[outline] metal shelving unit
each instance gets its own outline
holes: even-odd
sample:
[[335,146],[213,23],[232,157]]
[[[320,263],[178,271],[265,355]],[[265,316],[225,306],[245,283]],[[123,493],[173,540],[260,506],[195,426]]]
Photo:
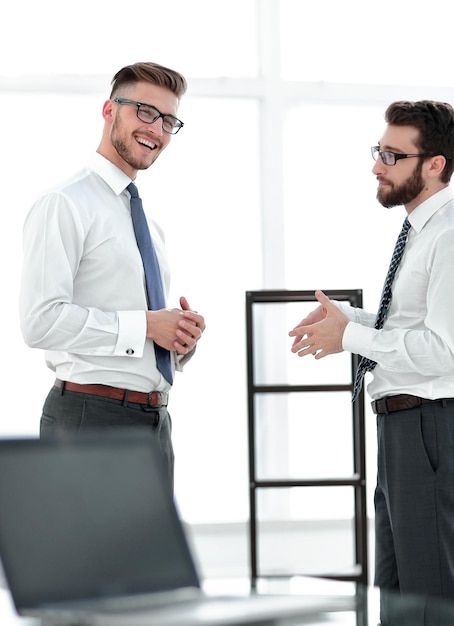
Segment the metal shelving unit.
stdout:
[[[321,392],[328,394],[332,392],[352,393],[354,376],[359,360],[358,355],[351,355],[351,375],[347,376],[350,382],[337,384],[257,384],[254,357],[255,352],[254,337],[254,308],[261,304],[301,302],[316,302],[313,291],[270,290],[272,291],[246,291],[247,374],[248,394],[248,438],[249,460],[250,548],[251,585],[256,586],[257,579],[268,577],[260,571],[258,543],[259,539],[257,497],[259,490],[288,488],[335,487],[351,487],[354,491],[354,538],[355,562],[352,567],[340,572],[324,572],[323,577],[337,580],[350,581],[366,586],[368,581],[366,490],[365,456],[364,391],[352,405],[353,465],[353,474],[345,477],[315,479],[302,477],[287,479],[260,479],[257,474],[256,465],[257,444],[256,423],[260,419],[256,407],[256,394],[280,394]],[[362,307],[362,290],[326,290],[325,292],[331,299],[346,301],[355,307]],[[306,571],[300,575],[309,575]],[[284,572],[283,577],[290,576]]]

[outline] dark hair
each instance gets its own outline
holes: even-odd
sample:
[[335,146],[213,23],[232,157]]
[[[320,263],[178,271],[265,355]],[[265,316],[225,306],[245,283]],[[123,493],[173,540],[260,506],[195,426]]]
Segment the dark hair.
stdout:
[[446,159],[446,163],[440,178],[441,182],[448,183],[451,178],[454,168],[454,109],[449,103],[427,100],[419,101],[398,101],[390,104],[385,113],[385,120],[388,124],[398,126],[411,126],[419,129],[419,135],[416,141],[417,149],[422,153],[432,155],[443,155]]
[[150,62],[139,62],[124,67],[115,74],[111,82],[112,88],[110,98],[117,94],[121,87],[132,85],[141,81],[148,82],[161,87],[164,87],[170,90],[180,99],[186,91],[187,87],[186,79],[179,73],[166,67]]

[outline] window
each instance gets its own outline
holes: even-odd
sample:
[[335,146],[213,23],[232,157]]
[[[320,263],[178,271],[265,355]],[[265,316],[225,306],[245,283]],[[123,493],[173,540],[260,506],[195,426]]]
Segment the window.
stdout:
[[[108,95],[112,74],[127,63],[149,58],[183,71],[190,83],[179,112],[186,125],[154,166],[140,176],[143,201],[154,205],[157,219],[164,228],[173,268],[172,302],[182,295],[207,317],[207,330],[194,359],[177,378],[171,401],[176,457],[176,489],[181,511],[189,522],[244,521],[248,516],[247,429],[245,329],[245,291],[253,289],[363,288],[365,308],[375,308],[402,216],[398,209],[386,213],[375,201],[375,186],[369,149],[382,135],[384,110],[391,100],[431,98],[454,102],[450,20],[442,19],[449,0],[434,5],[432,12],[418,11],[415,2],[386,0],[371,15],[361,0],[302,2],[295,0],[193,0],[174,0],[170,15],[161,2],[138,0],[120,15],[109,3],[83,0],[71,7],[56,0],[9,2],[1,44],[0,90],[3,190],[1,241],[3,346],[6,371],[3,375],[4,402],[0,423],[0,435],[37,434],[42,403],[54,376],[45,368],[43,355],[23,345],[17,312],[22,223],[32,202],[42,189],[77,169],[97,146],[102,128],[101,107]],[[295,436],[281,450],[280,457],[263,462],[295,464],[299,444]],[[370,414],[369,481],[373,489],[375,472],[374,421]],[[273,328],[275,344],[289,350],[288,327]],[[302,361],[293,363],[296,373],[314,365]],[[299,516],[299,503],[290,503],[295,516]]]

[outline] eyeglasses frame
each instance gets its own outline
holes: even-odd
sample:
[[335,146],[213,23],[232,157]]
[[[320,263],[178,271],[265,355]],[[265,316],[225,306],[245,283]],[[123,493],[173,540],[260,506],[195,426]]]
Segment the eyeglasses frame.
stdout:
[[[420,157],[429,158],[436,155],[430,154],[403,154],[397,153],[387,150],[381,151],[379,146],[372,146],[371,149],[372,157],[376,162],[379,156],[385,165],[389,167],[395,166],[398,160],[403,159],[415,157]],[[383,159],[383,154],[389,154],[393,155],[394,163],[388,165]]]
[[[170,114],[164,114],[159,111],[155,106],[147,103],[138,102],[133,100],[123,98],[119,98],[115,97],[117,98],[112,98],[112,101],[120,105],[131,105],[137,107],[136,115],[139,120],[147,124],[153,124],[160,118],[164,119],[165,118],[171,118],[176,121],[179,125],[175,127],[173,127],[177,129],[173,132],[168,131],[163,127],[163,131],[169,134],[175,135],[184,127],[184,123],[176,117]],[[156,117],[150,123],[140,118],[139,113],[141,106],[145,106],[151,109],[157,113]]]

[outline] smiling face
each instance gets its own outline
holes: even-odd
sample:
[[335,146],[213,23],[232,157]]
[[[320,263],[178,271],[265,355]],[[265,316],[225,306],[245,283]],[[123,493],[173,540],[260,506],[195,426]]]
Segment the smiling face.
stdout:
[[[149,168],[170,142],[171,135],[162,130],[162,117],[151,124],[140,121],[137,116],[137,107],[133,105],[119,104],[109,99],[103,106],[103,115],[105,122],[103,134],[98,152],[115,164],[131,178],[135,178],[137,171]],[[125,87],[114,96],[124,98],[147,104],[153,105],[162,113],[177,116],[179,102],[177,96],[169,89],[146,82],[140,82]]]

